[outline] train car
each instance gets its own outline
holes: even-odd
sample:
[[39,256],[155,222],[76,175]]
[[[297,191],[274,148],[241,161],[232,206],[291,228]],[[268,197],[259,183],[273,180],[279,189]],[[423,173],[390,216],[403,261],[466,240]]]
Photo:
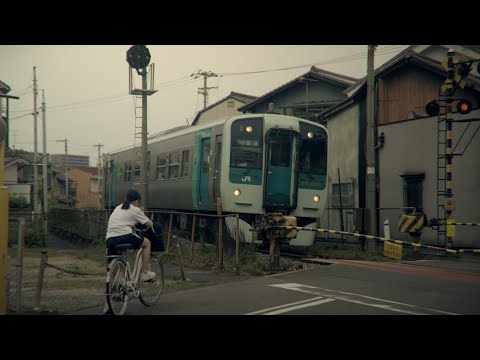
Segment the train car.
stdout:
[[[277,213],[295,217],[297,226],[317,227],[317,219],[322,215],[327,199],[327,151],[328,133],[325,127],[317,123],[295,117],[270,113],[234,116],[203,125],[192,126],[159,136],[151,137],[148,141],[148,210],[162,209],[199,213],[216,213],[217,197],[221,199],[223,213],[240,213],[241,237],[245,242],[263,241],[260,230],[264,224],[266,214]],[[108,154],[104,175],[106,206],[113,207],[121,203],[127,189],[140,187],[140,157],[133,147]],[[290,245],[310,246],[314,243],[315,232],[299,231],[289,241]],[[232,218],[225,218],[229,233],[233,234],[236,221]],[[205,226],[205,220],[199,226]]]

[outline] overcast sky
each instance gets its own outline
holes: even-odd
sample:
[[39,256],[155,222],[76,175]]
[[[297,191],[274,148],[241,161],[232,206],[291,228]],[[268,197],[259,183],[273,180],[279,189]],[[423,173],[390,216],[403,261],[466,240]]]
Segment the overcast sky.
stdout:
[[[68,139],[68,154],[90,155],[90,165],[96,166],[98,152],[96,144],[102,144],[101,152],[106,153],[133,144],[135,115],[133,96],[128,93],[129,68],[126,59],[126,52],[132,45],[18,45],[0,45],[0,80],[11,87],[10,95],[19,96],[20,100],[10,100],[10,146],[33,152],[33,66],[37,69],[38,89],[44,89],[47,109],[47,152],[53,154],[63,154],[65,150],[63,139]],[[366,75],[367,61],[367,45],[215,45],[147,45],[151,55],[151,63],[155,63],[155,88],[158,92],[148,97],[148,129],[149,135],[192,121],[198,111],[203,108],[203,97],[198,92],[198,88],[203,86],[203,77],[195,80],[191,75],[199,70],[210,71],[219,76],[208,78],[208,87],[219,87],[209,91],[207,106],[225,97],[232,91],[255,96],[260,96],[306,72],[313,65],[326,70],[349,76],[360,78]],[[407,47],[406,45],[380,45],[375,52],[375,69]],[[40,114],[38,118],[38,151],[42,153],[42,123]],[[135,87],[141,88],[141,77],[134,72]],[[42,99],[40,90],[37,103],[40,110]]]

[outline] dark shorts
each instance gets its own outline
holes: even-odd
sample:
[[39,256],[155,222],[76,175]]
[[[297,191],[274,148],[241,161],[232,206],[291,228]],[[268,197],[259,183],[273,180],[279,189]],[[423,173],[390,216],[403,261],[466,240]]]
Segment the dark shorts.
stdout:
[[121,244],[131,244],[134,249],[139,249],[145,239],[141,236],[133,233],[131,234],[108,238],[106,241],[107,255],[107,256],[114,255],[118,255],[119,253],[114,250],[114,246]]

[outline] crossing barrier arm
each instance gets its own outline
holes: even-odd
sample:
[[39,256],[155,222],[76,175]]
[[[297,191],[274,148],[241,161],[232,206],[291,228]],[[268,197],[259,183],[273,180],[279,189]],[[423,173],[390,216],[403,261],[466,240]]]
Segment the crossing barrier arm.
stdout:
[[306,231],[314,231],[320,233],[325,233],[341,235],[353,236],[359,238],[364,237],[368,240],[378,240],[386,242],[390,242],[401,245],[404,245],[420,248],[445,251],[449,253],[462,253],[467,252],[480,253],[480,249],[460,249],[456,250],[429,245],[392,239],[388,239],[383,237],[379,237],[370,235],[334,230],[318,228],[301,227],[285,226],[280,226],[276,228],[281,228],[289,230]]

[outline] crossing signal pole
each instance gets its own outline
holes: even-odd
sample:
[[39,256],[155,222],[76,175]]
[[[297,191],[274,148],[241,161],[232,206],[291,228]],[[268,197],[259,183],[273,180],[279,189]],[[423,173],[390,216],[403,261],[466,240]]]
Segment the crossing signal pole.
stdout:
[[447,79],[445,83],[446,109],[446,150],[445,154],[446,174],[446,184],[444,208],[446,216],[447,228],[447,236],[445,246],[448,250],[448,244],[452,242],[452,235],[448,230],[448,224],[452,216],[454,208],[453,188],[452,185],[453,181],[452,166],[453,153],[452,155],[452,127],[453,121],[452,106],[454,90],[454,80],[455,74],[453,58],[455,53],[450,49],[447,54]]
[[[439,116],[438,127],[438,146],[437,175],[437,223],[432,225],[437,226],[438,239],[441,233],[445,235],[445,247],[448,251],[449,244],[452,244],[454,235],[454,225],[451,225],[454,221],[452,217],[455,206],[455,199],[453,195],[453,143],[453,102],[457,101],[456,110],[462,114],[467,114],[473,109],[470,100],[454,98],[454,94],[459,87],[464,88],[465,84],[465,80],[472,69],[472,64],[480,59],[464,61],[454,62],[455,50],[449,49],[445,60],[442,64],[447,73],[447,77],[441,88],[442,95],[445,97],[444,100],[434,100],[428,103],[425,109],[427,114],[432,117]],[[445,113],[441,115],[441,108],[440,101],[445,103]],[[444,154],[440,154],[440,144],[445,144],[445,149]],[[444,190],[438,189],[440,181],[444,181]],[[441,142],[440,136],[441,132],[445,134],[445,142]],[[445,127],[443,130],[440,125],[445,120]],[[442,178],[440,169],[444,169],[444,177]],[[446,226],[446,231],[440,228]],[[480,64],[477,69],[480,70]],[[444,114],[444,118],[440,116]],[[443,204],[441,199],[443,196]]]

